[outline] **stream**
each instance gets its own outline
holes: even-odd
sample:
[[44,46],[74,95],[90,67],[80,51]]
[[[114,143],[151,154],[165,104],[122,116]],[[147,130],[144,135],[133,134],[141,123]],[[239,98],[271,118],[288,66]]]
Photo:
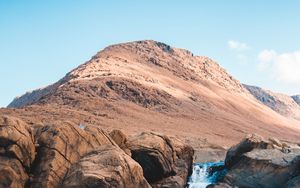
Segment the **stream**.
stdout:
[[193,166],[193,170],[192,174],[189,178],[188,184],[188,188],[206,188],[208,185],[216,183],[226,174],[227,170],[225,169],[224,162],[208,162],[206,163],[195,163]]

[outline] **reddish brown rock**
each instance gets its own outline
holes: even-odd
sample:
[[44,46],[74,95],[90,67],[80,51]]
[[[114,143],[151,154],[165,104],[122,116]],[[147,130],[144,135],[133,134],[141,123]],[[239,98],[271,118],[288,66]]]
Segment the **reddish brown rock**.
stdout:
[[115,142],[124,152],[130,156],[131,156],[131,152],[130,151],[126,145],[127,140],[127,136],[121,131],[116,129],[112,131],[109,134],[109,135]]
[[105,145],[100,147],[96,150],[89,153],[79,160],[80,161],[72,166],[65,177],[63,187],[69,188],[90,187],[96,187],[107,188],[114,187],[119,188],[130,187],[149,188],[150,186],[143,176],[143,171],[140,165],[136,162],[122,150],[118,147],[110,145]]
[[142,167],[144,171],[144,175],[152,187],[184,187],[189,173],[191,169],[194,151],[190,146],[184,144],[180,141],[174,138],[170,138],[166,136],[154,133],[146,132],[142,134],[129,138],[127,142],[127,145],[131,151],[133,159],[137,161]]
[[115,145],[112,139],[108,136],[100,129],[96,127],[90,126],[82,126],[81,128],[77,125],[65,122],[66,123],[60,123],[43,127],[38,129],[36,135],[36,139],[39,145],[37,152],[37,156],[33,170],[34,176],[30,184],[31,187],[59,187],[63,181],[65,174],[72,164],[77,162],[81,157],[97,148],[102,145]]
[[12,117],[6,116],[1,116],[0,119],[0,181],[0,187],[24,187],[29,178],[28,174],[32,163],[35,158],[35,150],[32,132],[28,125],[22,121],[18,119]]

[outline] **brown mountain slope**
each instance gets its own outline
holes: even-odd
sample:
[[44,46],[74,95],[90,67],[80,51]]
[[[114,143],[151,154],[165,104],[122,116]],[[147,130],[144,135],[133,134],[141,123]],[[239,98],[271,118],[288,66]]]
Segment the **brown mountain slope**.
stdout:
[[152,41],[139,41],[110,46],[98,53],[89,61],[70,72],[62,79],[56,83],[45,88],[37,90],[15,99],[8,107],[18,107],[20,109],[1,109],[1,113],[17,116],[32,124],[39,124],[43,123],[50,124],[55,120],[67,120],[72,122],[98,125],[107,130],[118,128],[130,134],[146,130],[150,130],[180,137],[191,143],[197,148],[212,145],[228,146],[234,144],[246,134],[255,132],[265,136],[272,136],[287,140],[300,140],[300,123],[282,116],[258,102],[243,86],[216,63],[207,57],[195,56],[188,51],[171,47],[163,43]]
[[254,86],[244,85],[244,86],[256,99],[260,101],[264,104],[280,114],[289,118],[294,118],[298,120],[300,120],[300,106],[297,102],[297,96],[293,96],[291,97],[287,95],[279,93],[277,93]]

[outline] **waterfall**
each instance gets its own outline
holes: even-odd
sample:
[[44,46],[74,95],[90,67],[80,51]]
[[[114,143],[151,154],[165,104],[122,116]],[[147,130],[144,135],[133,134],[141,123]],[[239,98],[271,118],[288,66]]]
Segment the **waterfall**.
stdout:
[[223,177],[226,172],[226,170],[223,162],[210,162],[208,163],[197,163],[193,165],[193,170],[192,174],[189,179],[188,186],[190,188],[205,188],[209,185],[217,182]]

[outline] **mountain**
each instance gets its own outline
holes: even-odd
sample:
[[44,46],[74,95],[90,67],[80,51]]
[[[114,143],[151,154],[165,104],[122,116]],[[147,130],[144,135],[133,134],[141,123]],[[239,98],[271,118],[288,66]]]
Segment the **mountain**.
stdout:
[[47,87],[35,90],[15,99],[8,107],[0,110],[1,114],[15,116],[22,119],[27,123],[33,125],[50,124],[54,121],[70,121],[76,124],[96,125],[106,130],[119,129],[129,134],[145,131],[154,131],[178,137],[197,148],[210,147],[227,147],[234,144],[247,134],[256,133],[269,137],[276,137],[286,140],[299,140],[300,126],[299,121],[287,118],[275,112],[256,100],[242,84],[230,75],[214,61],[207,57],[201,56],[196,56],[187,50],[175,48],[160,42],[148,40],[111,45],[99,52],[88,61],[68,73],[61,80]]
[[244,86],[256,99],[260,101],[264,104],[280,114],[289,118],[294,118],[298,120],[300,120],[300,113],[299,96],[291,96],[293,97],[284,94],[278,93],[274,93],[274,92],[257,87],[256,86],[244,85]]

